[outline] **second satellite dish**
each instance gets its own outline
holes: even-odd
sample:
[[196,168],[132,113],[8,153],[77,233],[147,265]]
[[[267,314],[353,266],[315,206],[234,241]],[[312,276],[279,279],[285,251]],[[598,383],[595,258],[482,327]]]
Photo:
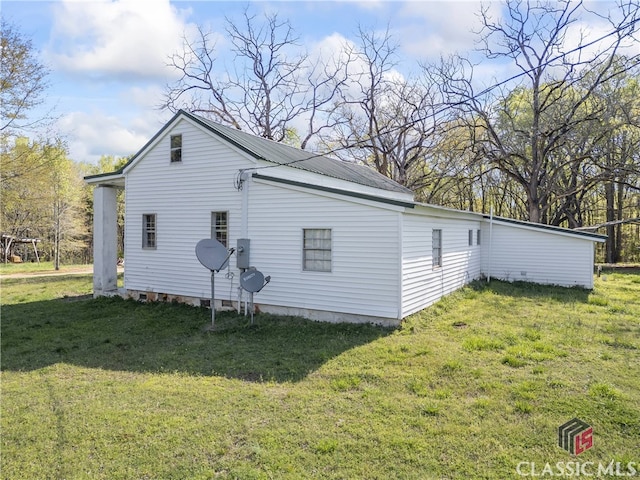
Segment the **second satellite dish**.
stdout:
[[224,245],[215,239],[206,238],[208,239],[203,239],[198,242],[195,249],[197,257],[201,264],[212,271],[218,271],[226,267],[230,256],[233,250],[229,251]]
[[269,276],[265,278],[263,274],[259,270],[251,269],[244,272],[240,275],[240,283],[243,289],[251,293],[256,293],[260,291],[270,280]]

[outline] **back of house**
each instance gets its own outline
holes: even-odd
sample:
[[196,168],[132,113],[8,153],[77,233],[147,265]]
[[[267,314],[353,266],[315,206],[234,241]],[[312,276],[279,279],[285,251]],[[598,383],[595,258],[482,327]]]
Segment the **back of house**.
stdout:
[[[210,272],[198,262],[194,249],[199,239],[215,238],[228,248],[236,247],[239,238],[248,250],[249,264],[273,279],[255,298],[259,310],[329,321],[373,322],[393,325],[459,287],[492,271],[492,277],[592,287],[593,243],[602,237],[489,218],[485,215],[415,203],[412,192],[371,169],[303,151],[226,127],[181,110],[118,172],[86,178],[95,186],[95,241],[94,294],[115,294],[115,214],[114,188],[125,188],[125,277],[123,295],[145,300],[177,300],[199,305],[211,301]],[[227,266],[215,276],[215,304],[234,307],[247,297],[238,284],[245,265],[238,266],[234,255]],[[568,262],[565,268],[559,268],[563,255]]]

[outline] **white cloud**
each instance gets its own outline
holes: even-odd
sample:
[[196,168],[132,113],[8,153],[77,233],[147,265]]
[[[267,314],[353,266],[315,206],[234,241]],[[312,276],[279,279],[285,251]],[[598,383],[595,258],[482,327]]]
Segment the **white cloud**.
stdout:
[[[617,36],[612,34],[614,30],[614,26],[609,22],[592,14],[590,17],[584,18],[570,26],[567,30],[563,47],[564,52],[576,50],[567,57],[571,61],[582,61],[589,60],[604,52],[607,52],[617,42]],[[631,56],[640,54],[640,42],[631,37],[622,40],[617,53]],[[614,19],[621,22],[620,17]]]
[[101,112],[82,112],[76,111],[62,117],[58,123],[58,127],[64,136],[68,137],[69,157],[76,161],[84,161],[95,164],[102,155],[126,156],[136,153],[155,133],[161,125],[159,112],[151,112],[144,117],[134,118],[127,122],[121,117],[107,115]]
[[109,2],[99,2],[65,0],[55,6],[51,36],[46,54],[54,66],[62,70],[93,75],[99,77],[151,77],[164,76],[171,73],[165,66],[168,56],[181,48],[183,33],[191,28],[186,22],[189,11],[175,8],[166,0],[151,1],[131,0],[117,0]]
[[478,1],[429,1],[427,2],[408,2],[403,5],[400,15],[407,22],[397,33],[400,38],[402,46],[406,53],[415,57],[435,59],[441,55],[445,55],[456,52],[465,52],[474,48],[476,43],[481,25],[480,11],[481,5],[488,10],[488,14],[496,19],[500,17],[500,2],[482,3]]
[[146,111],[153,110],[157,110],[164,98],[165,90],[163,86],[158,84],[151,84],[143,86],[133,86],[122,92],[118,96],[120,101],[125,105],[134,106]]

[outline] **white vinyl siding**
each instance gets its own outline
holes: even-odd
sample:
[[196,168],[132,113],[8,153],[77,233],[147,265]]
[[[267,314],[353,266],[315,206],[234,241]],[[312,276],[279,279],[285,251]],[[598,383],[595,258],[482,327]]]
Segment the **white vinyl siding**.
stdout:
[[[406,213],[403,217],[402,252],[402,318],[418,311],[432,304],[445,295],[452,292],[480,276],[481,250],[468,245],[468,230],[478,228],[480,221],[460,219],[447,219]],[[432,230],[435,228],[443,231],[442,260],[442,267],[433,269]]]
[[[238,236],[241,213],[242,192],[237,191],[234,184],[239,168],[251,168],[254,164],[221,141],[183,119],[157,142],[126,175],[126,204],[125,255],[127,266],[125,274],[125,289],[158,292],[202,298],[210,298],[210,272],[199,263],[195,255],[195,245],[200,239],[211,238],[211,212],[228,212],[229,245],[234,246]],[[140,255],[139,236],[142,214],[150,212],[158,212],[159,225],[161,236],[155,250],[144,251],[144,255]],[[215,278],[216,298],[227,299],[236,297],[237,277],[228,280],[222,272]],[[187,158],[178,170],[168,160],[170,148],[169,134],[181,133],[183,141],[183,160]],[[233,258],[229,263],[234,267],[236,262]]]
[[[163,293],[194,298],[210,298],[210,272],[197,261],[194,249],[198,241],[218,234],[217,220],[212,226],[212,214],[226,212],[228,246],[234,246],[243,225],[243,196],[248,202],[246,238],[251,240],[250,264],[273,279],[254,299],[264,312],[285,306],[291,313],[308,316],[309,312],[327,312],[331,320],[340,321],[348,314],[385,319],[398,319],[420,310],[474,279],[490,270],[493,278],[592,287],[593,239],[496,222],[491,236],[488,222],[479,215],[419,205],[409,208],[253,178],[239,191],[236,184],[239,170],[260,166],[245,154],[187,119],[180,117],[126,170],[125,288],[134,291]],[[311,232],[329,232],[329,243],[320,247],[322,258],[307,259],[328,262],[330,272],[305,270],[304,230]],[[228,267],[234,275],[216,274],[216,300],[237,300],[238,273],[233,258]],[[283,177],[291,171],[292,179],[299,181],[309,180],[329,188],[344,187],[344,182],[290,168],[280,167],[268,171]],[[140,235],[147,228],[145,216],[154,214],[156,249],[142,249]],[[181,135],[181,166],[167,161],[171,154],[171,135]],[[441,231],[439,255],[441,267],[434,268],[433,230]],[[469,230],[476,234],[476,246],[470,247]]]
[[494,221],[493,230],[490,238],[488,221],[483,227],[485,241],[482,246],[483,256],[483,273],[494,278],[510,281],[524,281],[565,286],[581,286],[593,289],[594,242],[588,238],[581,238],[551,231]]
[[[306,309],[331,312],[352,314],[394,319],[398,318],[398,212],[317,194],[312,190],[295,189],[282,185],[252,180],[248,186],[249,205],[247,238],[251,238],[251,264],[273,280],[254,299],[262,307],[283,306],[299,310],[304,316]],[[242,195],[234,186],[238,170],[255,166],[251,161],[221,141],[182,119],[168,134],[182,133],[183,140],[183,156],[190,159],[181,166],[179,176],[166,159],[169,153],[169,142],[160,140],[126,175],[126,219],[125,246],[127,263],[125,289],[156,292],[210,299],[210,272],[197,261],[194,249],[198,240],[211,237],[211,212],[228,211],[229,245],[233,247],[240,234]],[[301,245],[303,228],[316,229],[331,229],[331,273],[303,271]],[[156,250],[145,251],[146,255],[141,255],[139,236],[131,233],[141,231],[142,214],[156,210],[162,219],[162,241]],[[216,299],[236,301],[238,272],[233,258],[229,267],[236,275],[230,279],[220,272],[215,279]]]
[[[261,305],[286,306],[299,309],[302,314],[305,309],[397,319],[399,310],[398,287],[398,273],[399,266],[397,225],[399,212],[352,202],[348,197],[343,200],[309,190],[290,188],[265,181],[254,181],[250,189],[249,235],[251,239],[251,256],[253,264],[266,275],[271,275],[273,281],[255,299]],[[300,246],[303,229],[331,229],[331,273],[304,271]]]

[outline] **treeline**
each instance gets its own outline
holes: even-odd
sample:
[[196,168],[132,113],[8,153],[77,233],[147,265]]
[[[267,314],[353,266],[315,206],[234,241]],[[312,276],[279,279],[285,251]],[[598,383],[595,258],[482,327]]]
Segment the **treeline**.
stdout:
[[[246,11],[240,20],[227,20],[227,35],[231,39],[234,68],[227,69],[215,47],[214,34],[201,25],[196,39],[185,39],[183,51],[172,56],[170,64],[182,77],[166,90],[164,108],[174,111],[181,107],[263,137],[333,154],[345,160],[364,163],[413,190],[420,201],[495,214],[541,223],[576,228],[607,224],[598,230],[610,237],[598,259],[610,262],[640,261],[640,58],[638,54],[640,13],[638,0],[620,0],[600,15],[578,1],[505,1],[499,18],[492,18],[488,9],[479,10],[482,25],[473,56],[453,55],[418,65],[411,74],[400,74],[397,67],[402,61],[400,46],[389,32],[379,33],[360,29],[354,41],[348,41],[329,52],[305,52],[291,24],[274,14],[259,17]],[[485,65],[509,65],[512,77],[481,82],[476,79]],[[592,22],[606,26],[606,34],[588,41],[579,27]]]
[[[231,52],[216,52],[215,33],[200,25],[197,37],[184,38],[184,48],[170,57],[169,64],[181,77],[166,89],[163,108],[173,111],[182,108],[263,137],[367,165],[413,190],[419,201],[571,228],[597,226],[610,237],[596,260],[611,262],[640,262],[640,62],[639,47],[640,9],[637,0],[621,0],[601,15],[574,1],[532,2],[506,0],[499,18],[492,18],[488,9],[479,11],[483,29],[478,33],[478,50],[471,56],[454,55],[416,65],[410,73],[400,73],[401,47],[389,30],[383,33],[359,29],[354,41],[345,40],[339,48],[309,53],[302,48],[292,25],[275,14],[257,16],[246,10],[240,19],[228,19],[226,30]],[[50,257],[84,261],[91,260],[91,198],[81,176],[116,169],[116,159],[105,157],[100,165],[84,165],[68,160],[62,141],[27,139],[25,113],[37,103],[46,84],[27,39],[3,24],[3,60],[18,64],[11,72],[30,71],[38,73],[10,79],[3,68],[2,91],[3,105],[14,105],[2,119],[2,231],[22,236],[40,236]],[[509,66],[511,78],[476,79],[486,61]],[[591,21],[607,26],[606,32],[595,40],[585,41],[578,27]],[[221,61],[222,53],[233,55],[233,68]],[[35,88],[17,90],[22,81]]]
[[[126,162],[126,158],[117,159],[111,156],[103,156],[98,164],[75,162],[69,158],[63,145],[42,144],[24,137],[18,137],[11,146],[5,146],[1,152],[2,170],[2,201],[1,208],[2,234],[19,239],[27,238],[40,240],[36,245],[40,260],[52,261],[57,270],[61,264],[93,263],[92,239],[93,225],[93,189],[84,182],[84,176],[115,170]],[[13,243],[10,250],[2,251],[2,261],[8,261],[12,255],[25,262],[37,261],[32,244]],[[122,191],[120,195],[119,228],[119,252],[123,250],[124,196]]]

